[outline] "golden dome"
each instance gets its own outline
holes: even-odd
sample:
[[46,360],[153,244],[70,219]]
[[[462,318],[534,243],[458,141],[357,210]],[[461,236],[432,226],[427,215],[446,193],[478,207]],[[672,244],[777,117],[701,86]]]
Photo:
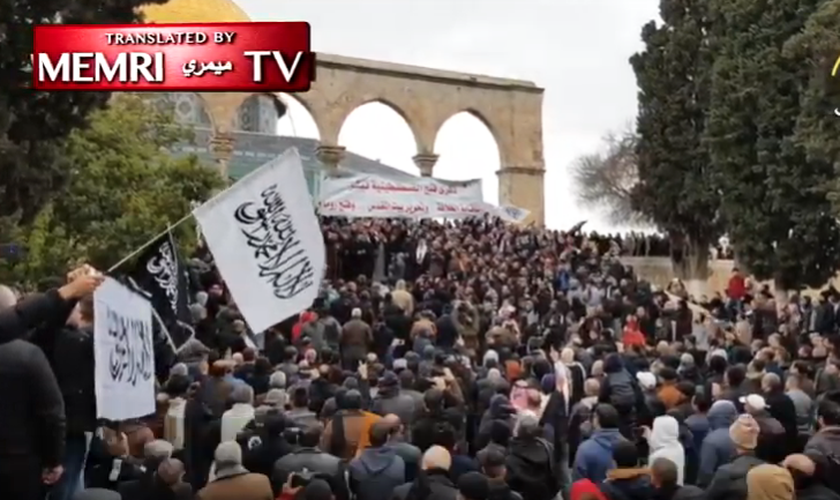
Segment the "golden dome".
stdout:
[[251,22],[249,16],[231,0],[170,0],[165,4],[148,4],[139,9],[145,16],[144,22],[149,23],[165,24],[196,23],[233,22]]

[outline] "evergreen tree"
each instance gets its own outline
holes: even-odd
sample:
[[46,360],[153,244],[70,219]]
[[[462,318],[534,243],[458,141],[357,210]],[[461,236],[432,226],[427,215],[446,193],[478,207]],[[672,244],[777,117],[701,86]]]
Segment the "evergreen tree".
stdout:
[[806,286],[821,287],[840,266],[840,231],[828,197],[829,186],[835,175],[833,164],[815,155],[809,156],[796,134],[801,100],[810,76],[809,65],[783,51],[785,43],[802,30],[809,16],[816,11],[820,0],[776,0],[772,2],[753,0],[714,0],[710,2],[711,34],[710,45],[716,54],[712,74],[708,124],[705,132],[712,165],[712,190],[720,196],[720,213],[738,257],[758,279],[774,279],[777,290],[799,289]]
[[710,187],[709,158],[702,140],[708,103],[708,81],[712,54],[708,51],[706,0],[661,0],[660,11],[663,24],[658,26],[653,20],[643,27],[642,34],[645,49],[631,58],[639,89],[637,164],[639,181],[634,190],[634,206],[670,236],[676,275],[686,280],[705,281],[708,275],[709,248],[721,234],[717,216],[718,197]]
[[[802,65],[808,72],[808,80],[800,95],[799,112],[795,128],[795,137],[798,143],[802,145],[810,161],[819,161],[832,164],[839,175],[840,158],[840,87],[840,0],[829,0],[822,3],[806,22],[804,30],[791,38],[785,44],[783,53],[785,57]],[[837,206],[840,184],[836,181],[831,184],[831,197]]]
[[[63,276],[68,267],[80,262],[88,262],[100,269],[107,269],[171,224],[190,213],[190,201],[203,202],[225,184],[215,169],[200,164],[195,156],[175,157],[170,153],[174,145],[190,140],[191,132],[174,122],[174,111],[151,102],[151,98],[119,93],[110,102],[108,108],[91,113],[89,127],[74,130],[64,142],[60,155],[73,167],[65,189],[36,216],[32,224],[19,228],[17,235],[27,246],[27,258],[1,270],[3,280],[34,283],[51,276]],[[176,230],[180,243],[195,242],[194,224],[184,222]]]
[[72,130],[86,125],[89,113],[104,106],[110,94],[102,92],[34,92],[30,90],[32,77],[31,58],[33,51],[33,25],[55,23],[76,24],[113,24],[134,23],[138,21],[137,8],[144,4],[166,2],[159,0],[0,0],[0,123],[0,217],[17,216],[24,222],[32,221],[42,207],[66,184],[71,166],[61,154],[61,142]]

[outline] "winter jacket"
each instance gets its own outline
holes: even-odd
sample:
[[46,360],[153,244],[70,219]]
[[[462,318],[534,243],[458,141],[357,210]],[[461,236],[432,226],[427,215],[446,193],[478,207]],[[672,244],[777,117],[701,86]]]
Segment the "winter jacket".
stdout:
[[693,440],[692,447],[698,454],[701,450],[703,441],[710,431],[710,423],[707,415],[701,414],[692,414],[685,421],[685,425],[691,433]]
[[596,395],[592,397],[585,397],[572,408],[568,426],[568,431],[569,459],[575,458],[578,447],[590,437],[592,432],[591,423],[591,412],[598,403]]
[[506,396],[497,394],[490,399],[490,404],[488,409],[484,414],[481,419],[476,440],[476,447],[480,449],[485,447],[490,441],[490,434],[493,420],[497,420],[506,423],[512,430],[515,422],[515,410]]
[[357,500],[377,500],[391,496],[395,488],[405,483],[405,463],[392,447],[379,447],[377,448],[368,448],[362,451],[359,457],[351,461],[349,467],[351,483],[351,489],[355,492]]
[[607,480],[600,485],[601,490],[608,500],[649,500],[654,493],[654,489],[650,479],[650,470],[641,468],[627,468],[625,469],[615,469],[608,472]]
[[757,457],[770,463],[781,463],[788,454],[787,441],[787,437],[785,429],[779,421],[773,417],[766,411],[757,413],[754,417],[759,427],[758,443],[755,452]]
[[15,340],[0,344],[0,379],[4,383],[3,403],[0,407],[0,468],[9,467],[9,470],[19,470],[15,465],[24,468],[26,463],[37,470],[60,464],[65,450],[65,408],[57,381],[43,352],[36,346],[24,340]]
[[405,467],[405,478],[404,482],[412,482],[416,477],[422,457],[422,453],[419,448],[409,443],[392,439],[385,447],[390,448],[403,460]]
[[510,446],[510,452],[506,458],[507,482],[511,489],[529,500],[553,500],[558,490],[554,464],[554,459],[552,446],[544,440],[539,438],[523,439],[512,439]]
[[796,413],[798,433],[805,434],[811,432],[814,409],[814,402],[810,396],[804,391],[797,388],[786,393],[789,398],[793,401]]
[[697,482],[698,486],[703,487],[708,486],[714,476],[717,469],[724,464],[730,463],[735,456],[735,447],[729,435],[729,429],[737,417],[737,410],[731,402],[723,400],[714,403],[707,415],[710,426],[710,431],[704,439],[700,449],[700,464]]
[[[447,471],[432,469],[424,472],[418,475],[414,482],[401,485],[395,489],[392,496],[392,500],[457,500],[458,496],[458,491],[448,476]],[[387,500],[384,496],[381,500]]]
[[802,488],[797,488],[796,493],[796,500],[840,500],[840,492],[835,492],[828,487],[818,482],[814,483]]
[[588,479],[596,483],[600,483],[606,478],[607,472],[613,465],[613,448],[616,443],[625,439],[620,433],[618,429],[599,429],[593,433],[591,437],[580,445],[575,456],[572,474],[574,482],[580,479]]
[[78,329],[67,325],[54,339],[52,356],[50,362],[63,396],[67,420],[67,434],[81,435],[85,432],[91,432],[96,429],[97,419],[97,411],[95,390],[94,361],[94,344],[92,327]]
[[508,485],[504,478],[489,478],[489,492],[487,500],[523,500],[523,498],[520,494],[513,491]]
[[785,455],[796,452],[798,433],[798,424],[796,407],[792,399],[784,393],[780,391],[767,394],[765,397],[770,415],[780,423],[784,429],[785,437]]
[[709,486],[706,491],[707,500],[746,500],[747,496],[747,488],[746,477],[748,473],[753,467],[766,463],[752,454],[748,454],[739,456],[730,463],[718,468]]
[[669,460],[677,466],[678,474],[677,484],[683,486],[685,475],[685,452],[683,447],[679,440],[679,424],[675,418],[667,415],[658,417],[654,421],[652,431],[648,441],[650,449],[649,463],[653,464],[656,459],[660,458],[664,458]]
[[817,465],[817,476],[821,478],[824,483],[840,491],[840,426],[832,426],[823,428],[810,438],[805,447],[804,453],[812,459]]
[[379,392],[373,402],[372,412],[382,416],[390,414],[394,414],[400,417],[401,422],[408,427],[413,423],[418,413],[415,405],[415,401],[410,395],[401,393],[398,386],[381,387]]
[[627,413],[632,411],[636,408],[638,387],[635,381],[626,370],[622,369],[616,372],[607,373],[601,387],[601,391],[599,397],[599,402],[613,405],[617,409],[622,413]]

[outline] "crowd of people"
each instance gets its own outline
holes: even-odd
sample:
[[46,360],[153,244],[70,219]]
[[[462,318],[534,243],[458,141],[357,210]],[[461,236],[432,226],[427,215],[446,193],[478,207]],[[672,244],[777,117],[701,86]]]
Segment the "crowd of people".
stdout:
[[[616,248],[620,255],[630,257],[671,257],[674,250],[671,240],[665,235],[658,233],[646,233],[634,231],[621,234],[600,234],[596,232],[590,232],[586,237],[589,242],[597,246],[600,250]],[[394,239],[383,240],[381,232],[353,231],[351,227],[346,227],[341,231],[334,227],[331,233],[334,242],[340,239],[355,246],[365,255],[375,255],[380,252],[385,253],[392,247]],[[709,255],[711,259],[733,259],[734,253],[728,239],[724,237],[710,248]],[[578,233],[586,225],[585,221],[571,228],[569,232]],[[375,258],[366,261],[368,265],[375,266]],[[351,233],[359,238],[346,238]],[[336,273],[337,268],[333,266],[332,270]]]
[[814,302],[792,295],[784,305],[736,273],[728,294],[705,299],[700,314],[680,294],[670,295],[637,278],[619,259],[625,242],[585,234],[515,226],[483,217],[455,222],[322,218],[329,271],[313,307],[265,332],[250,332],[206,251],[189,262],[194,337],[176,353],[157,353],[158,412],[145,418],[122,422],[98,421],[94,383],[91,294],[102,279],[82,269],[70,273],[63,287],[18,299],[7,287],[0,287],[0,376],[6,399],[0,407],[0,497],[19,500],[196,500],[553,500],[840,500],[840,299],[833,294]]

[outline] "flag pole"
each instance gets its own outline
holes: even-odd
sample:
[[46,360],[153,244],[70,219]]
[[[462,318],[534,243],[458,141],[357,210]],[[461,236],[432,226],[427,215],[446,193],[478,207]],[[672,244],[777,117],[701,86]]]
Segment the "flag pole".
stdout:
[[160,232],[115,264],[108,269],[107,274],[112,272],[127,262],[140,253],[162,236],[166,234],[193,216],[192,211],[175,223],[167,226],[167,228]]

